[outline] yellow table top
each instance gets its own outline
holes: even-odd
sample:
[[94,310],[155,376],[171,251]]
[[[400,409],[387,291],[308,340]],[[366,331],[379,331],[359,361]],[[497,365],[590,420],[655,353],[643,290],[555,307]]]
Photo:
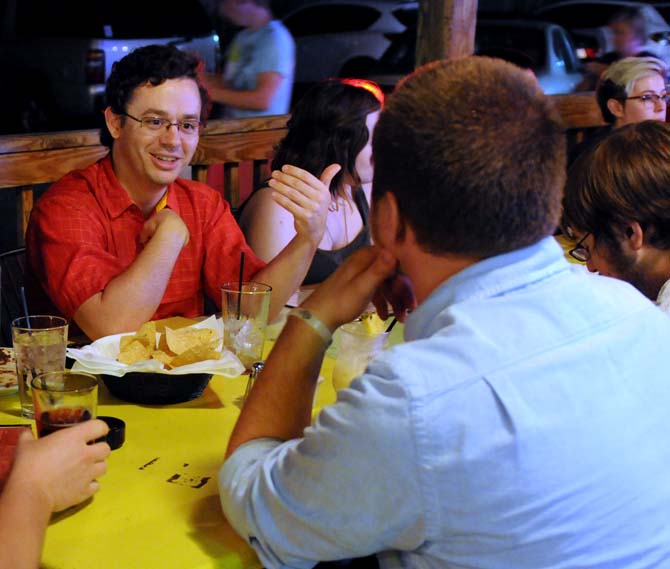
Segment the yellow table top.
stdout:
[[[215,375],[201,397],[191,402],[166,406],[147,406],[123,402],[110,395],[104,384],[100,384],[98,414],[118,417],[126,421],[126,442],[121,448],[113,451],[108,460],[108,472],[100,479],[101,489],[88,503],[55,515],[48,529],[42,559],[42,567],[50,569],[196,569],[223,568],[228,569],[261,567],[254,552],[235,532],[222,514],[218,497],[217,474],[222,463],[228,440],[240,411],[240,402],[248,377],[228,378]],[[322,379],[317,386],[314,412],[336,400],[331,378],[336,340],[322,367]],[[26,423],[20,416],[18,395],[0,396],[0,424]],[[402,334],[400,324],[392,332],[391,344],[399,342]]]
[[[167,406],[145,406],[123,402],[110,395],[104,384],[100,384],[98,414],[116,416],[126,421],[126,443],[109,456],[107,473],[100,479],[101,489],[89,503],[54,516],[48,530],[42,560],[43,567],[63,569],[118,568],[130,569],[169,568],[260,567],[254,552],[234,531],[223,516],[219,503],[216,476],[223,459],[227,442],[239,412],[239,398],[244,392],[247,376],[231,379],[215,376],[201,397],[191,402]],[[0,398],[0,423],[23,422],[17,396]]]

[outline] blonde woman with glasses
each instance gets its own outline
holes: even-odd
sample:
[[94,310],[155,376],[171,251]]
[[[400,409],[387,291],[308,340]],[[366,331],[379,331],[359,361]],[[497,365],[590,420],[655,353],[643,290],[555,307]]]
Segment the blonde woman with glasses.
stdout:
[[655,57],[629,57],[613,63],[601,76],[595,94],[603,119],[608,125],[572,149],[569,154],[568,165],[572,164],[577,157],[590,149],[614,129],[646,120],[665,121],[669,96],[666,88],[667,68],[663,61]]

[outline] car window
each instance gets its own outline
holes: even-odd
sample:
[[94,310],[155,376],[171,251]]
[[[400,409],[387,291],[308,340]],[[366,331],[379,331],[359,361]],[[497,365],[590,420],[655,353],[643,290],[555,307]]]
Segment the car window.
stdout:
[[[547,57],[544,33],[539,29],[510,26],[489,26],[485,24],[479,24],[476,29],[475,50],[477,54],[500,58],[526,68],[537,70],[544,65]],[[383,55],[373,70],[378,74],[408,74],[414,69],[417,37],[415,28],[409,28],[404,32],[396,36],[392,44]]]
[[395,36],[392,43],[374,67],[374,73],[383,74],[407,74],[414,70],[417,39],[417,30],[414,26]]
[[546,59],[546,49],[544,33],[540,29],[512,26],[483,26],[477,26],[475,40],[475,52],[482,55],[487,55],[501,58],[526,68],[538,69],[544,66]]
[[58,37],[107,38],[127,39],[134,38],[155,38],[191,35],[200,36],[210,34],[213,27],[202,6],[197,0],[180,0],[178,15],[172,10],[167,10],[163,0],[115,0],[103,3],[91,0],[22,0],[16,3],[16,34],[18,38]]
[[401,23],[407,27],[417,27],[418,23],[418,8],[414,7],[407,8],[401,8],[393,11],[393,16]]
[[577,72],[576,63],[574,55],[574,51],[571,46],[567,43],[567,39],[565,35],[558,30],[554,29],[551,35],[553,45],[553,49],[559,65],[562,66],[567,73]]
[[285,18],[283,22],[294,37],[299,37],[313,35],[362,31],[366,30],[376,22],[382,14],[372,7],[358,5],[340,4],[327,4],[329,5],[311,6],[299,11]]
[[595,4],[585,3],[580,3],[576,5],[562,6],[539,11],[542,18],[561,25],[566,28],[589,28],[605,26],[614,14],[621,9],[620,5]]

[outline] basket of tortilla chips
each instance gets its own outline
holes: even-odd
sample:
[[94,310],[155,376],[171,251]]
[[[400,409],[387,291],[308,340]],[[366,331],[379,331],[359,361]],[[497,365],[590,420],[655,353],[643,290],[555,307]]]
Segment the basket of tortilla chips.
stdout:
[[137,332],[104,337],[81,349],[68,349],[68,355],[76,361],[72,369],[98,374],[113,395],[123,400],[136,403],[160,405],[189,401],[200,396],[214,374],[236,377],[244,371],[244,367],[232,353],[222,349],[222,336],[223,326],[220,319],[211,318],[193,325],[174,329],[152,322],[145,323]]

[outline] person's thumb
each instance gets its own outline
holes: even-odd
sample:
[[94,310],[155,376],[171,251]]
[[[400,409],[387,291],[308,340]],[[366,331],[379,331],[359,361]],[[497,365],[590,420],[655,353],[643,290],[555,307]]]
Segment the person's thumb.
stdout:
[[328,188],[330,188],[331,181],[337,173],[341,170],[341,166],[338,164],[331,164],[324,169],[320,177],[320,181]]

